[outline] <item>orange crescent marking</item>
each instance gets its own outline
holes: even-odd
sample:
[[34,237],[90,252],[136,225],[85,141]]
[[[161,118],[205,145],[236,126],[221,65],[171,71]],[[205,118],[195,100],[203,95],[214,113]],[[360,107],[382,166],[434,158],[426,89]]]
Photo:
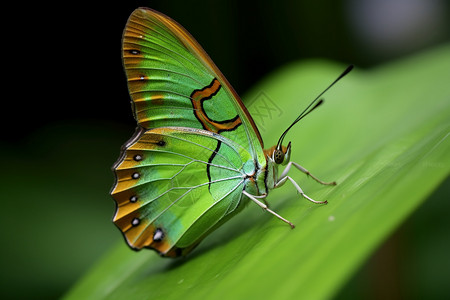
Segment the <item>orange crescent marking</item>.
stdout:
[[203,125],[204,129],[212,132],[219,133],[222,131],[228,131],[233,130],[242,123],[240,118],[238,115],[234,118],[229,120],[223,121],[215,121],[209,118],[204,110],[203,105],[203,101],[211,99],[215,95],[216,95],[221,87],[220,83],[217,79],[213,79],[210,85],[203,88],[204,89],[196,90],[191,94],[191,101],[194,109],[194,113],[197,118],[201,123]]

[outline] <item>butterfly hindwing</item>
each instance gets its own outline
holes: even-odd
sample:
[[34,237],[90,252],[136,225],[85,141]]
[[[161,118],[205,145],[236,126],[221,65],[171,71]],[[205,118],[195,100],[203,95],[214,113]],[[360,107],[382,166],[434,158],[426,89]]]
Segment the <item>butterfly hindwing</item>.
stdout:
[[208,131],[186,128],[169,127],[138,131],[126,149],[115,167],[117,182],[111,194],[118,204],[114,222],[123,231],[128,244],[135,249],[150,247],[155,249],[164,255],[175,248],[188,248],[194,241],[198,241],[206,232],[227,215],[235,210],[240,203],[245,175],[242,170],[246,161],[252,160],[251,155],[243,148],[229,140]]

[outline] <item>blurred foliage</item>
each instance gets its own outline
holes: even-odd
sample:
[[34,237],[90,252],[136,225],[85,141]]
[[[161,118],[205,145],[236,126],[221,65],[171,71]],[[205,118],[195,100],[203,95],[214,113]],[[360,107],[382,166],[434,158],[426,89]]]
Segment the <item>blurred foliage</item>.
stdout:
[[413,213],[384,243],[361,268],[343,288],[335,299],[445,299],[450,293],[450,289],[447,282],[450,275],[450,261],[447,256],[450,249],[450,235],[448,231],[450,224],[448,213],[450,209],[450,204],[448,200],[450,196],[450,177],[444,181],[418,210]]

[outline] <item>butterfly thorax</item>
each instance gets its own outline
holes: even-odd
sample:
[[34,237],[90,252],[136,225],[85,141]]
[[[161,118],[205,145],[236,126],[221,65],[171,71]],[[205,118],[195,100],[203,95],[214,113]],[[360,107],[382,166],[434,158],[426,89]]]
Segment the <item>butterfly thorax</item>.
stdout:
[[[278,179],[278,167],[281,163],[281,165],[285,165],[289,162],[290,156],[290,142],[287,147],[283,146],[278,147],[275,145],[268,149],[264,149],[264,154],[266,158],[266,165],[264,175],[260,175],[265,178],[264,179],[266,189],[267,189],[266,193],[268,193],[268,190],[275,188],[275,184]],[[282,157],[277,157],[280,153]]]
[[[268,194],[269,190],[273,189],[278,175],[278,166],[272,158],[271,156],[266,156],[267,162],[265,168],[261,174],[258,179],[258,182],[264,180],[265,194]],[[264,194],[264,193],[260,193],[260,194]],[[260,184],[257,185],[260,186]]]

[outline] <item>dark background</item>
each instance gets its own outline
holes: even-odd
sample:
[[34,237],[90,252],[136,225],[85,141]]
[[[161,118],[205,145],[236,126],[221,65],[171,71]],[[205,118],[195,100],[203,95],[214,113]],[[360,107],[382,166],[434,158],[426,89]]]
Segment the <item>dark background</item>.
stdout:
[[419,51],[450,39],[450,29],[449,6],[447,1],[385,0],[380,1],[370,0],[269,1],[249,2],[233,0],[229,1],[126,1],[112,2],[82,1],[50,3],[34,2],[22,3],[4,8],[4,61],[9,67],[7,71],[7,87],[11,88],[13,95],[4,96],[4,111],[16,116],[15,128],[28,131],[10,130],[11,120],[2,117],[5,138],[13,142],[20,141],[34,130],[46,125],[69,120],[90,120],[132,124],[133,120],[129,108],[127,90],[121,64],[120,52],[122,31],[129,15],[136,7],[147,6],[162,12],[176,20],[195,36],[240,95],[272,70],[295,60],[313,58],[323,58],[354,64],[360,68],[369,68],[384,62]]
[[[3,231],[1,291],[7,298],[48,299],[60,297],[104,253],[121,237],[110,221],[114,205],[107,192],[112,183],[111,166],[118,156],[120,145],[129,138],[135,125],[131,112],[125,78],[121,61],[121,34],[129,15],[136,7],[147,6],[162,12],[179,22],[198,40],[240,95],[272,71],[293,61],[317,58],[355,64],[358,68],[369,70],[387,62],[411,55],[450,41],[450,4],[444,0],[377,0],[261,1],[257,2],[229,1],[129,1],[17,2],[2,5],[2,46],[4,73],[1,127],[2,187],[2,217],[0,225]],[[411,283],[425,295],[440,293],[441,281],[427,278],[441,262],[433,259],[444,248],[434,249],[434,239],[441,239],[442,231],[423,230],[423,223],[430,228],[449,228],[445,210],[437,202],[441,196],[448,194],[448,180],[381,248],[342,291],[340,297],[346,299],[358,292],[360,297],[395,298],[410,296]],[[408,267],[412,264],[418,264],[423,273],[408,281]],[[88,201],[93,198],[100,199],[93,203]],[[77,174],[84,174],[82,182]]]

